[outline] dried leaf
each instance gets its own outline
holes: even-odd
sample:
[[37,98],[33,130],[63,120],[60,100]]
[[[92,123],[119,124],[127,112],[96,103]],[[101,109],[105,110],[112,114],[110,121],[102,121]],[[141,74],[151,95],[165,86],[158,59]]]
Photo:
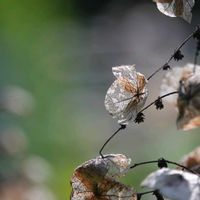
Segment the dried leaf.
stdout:
[[188,154],[184,156],[184,157],[181,162],[181,166],[182,165],[194,171],[195,171],[200,174],[200,147],[197,147],[197,148]]
[[120,199],[127,200],[137,200],[137,196],[135,192],[132,188],[125,185],[115,180],[121,176],[128,170],[130,163],[130,159],[123,155],[119,154],[111,154],[104,157],[106,158],[101,158],[100,156],[95,159],[90,160],[86,162],[80,166],[76,169],[71,180],[72,190],[71,196],[71,200],[122,200]]
[[192,14],[191,12],[193,7],[195,3],[195,1],[193,0],[153,0],[156,2],[158,10],[164,14],[171,17],[181,17],[186,20],[186,21],[190,23],[192,18]]
[[144,105],[147,97],[148,96],[148,92],[146,87],[147,81],[144,75],[138,72],[136,72],[135,68],[132,64],[128,66],[124,66],[114,67],[112,69],[113,73],[117,79],[115,80],[108,90],[105,99],[105,106],[108,111],[113,117],[118,119],[118,123],[121,124],[127,124],[136,117],[137,114]]
[[194,174],[178,170],[174,170],[165,168],[163,168],[152,173],[145,178],[141,185],[152,189],[158,190],[164,197],[169,198],[172,200],[199,200],[200,198],[200,181],[199,176],[198,176]]

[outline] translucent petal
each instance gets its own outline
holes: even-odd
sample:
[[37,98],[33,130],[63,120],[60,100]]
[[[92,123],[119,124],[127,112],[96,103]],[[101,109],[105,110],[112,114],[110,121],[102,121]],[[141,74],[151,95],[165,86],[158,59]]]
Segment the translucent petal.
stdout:
[[114,117],[112,118],[117,118],[119,124],[128,124],[129,121],[134,120],[135,117],[142,107],[144,106],[148,93],[146,86],[147,81],[144,75],[138,72],[136,72],[134,66],[121,66],[117,67],[113,67],[113,72],[114,74],[117,78],[109,88],[105,97],[105,107],[107,111]]
[[157,3],[157,7],[159,11],[168,16],[173,17],[181,17],[186,20],[186,21],[190,23],[192,18],[192,14],[191,12],[195,2],[194,0],[175,0],[171,1],[155,0]]

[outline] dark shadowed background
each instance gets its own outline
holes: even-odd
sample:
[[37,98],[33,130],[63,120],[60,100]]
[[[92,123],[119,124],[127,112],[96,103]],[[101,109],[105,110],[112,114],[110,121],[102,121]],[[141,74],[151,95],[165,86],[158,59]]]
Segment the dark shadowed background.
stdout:
[[[111,118],[104,108],[104,98],[107,90],[114,79],[111,69],[113,66],[125,64],[136,64],[136,69],[147,76],[160,66],[165,63],[178,45],[194,28],[200,19],[200,5],[198,0],[193,10],[193,17],[191,25],[179,18],[171,18],[161,14],[151,0],[92,0],[57,0],[32,0],[26,1],[2,0],[0,8],[0,188],[0,199],[22,200],[25,194],[28,200],[36,199],[43,200],[69,199],[70,191],[70,178],[75,168],[82,163],[97,156],[100,148],[106,139],[119,127],[116,121]],[[146,111],[146,120],[142,125],[130,124],[127,129],[113,139],[103,152],[110,153],[122,153],[132,158],[132,163],[165,157],[170,160],[177,161],[199,144],[199,128],[188,132],[176,131],[176,111],[170,104],[165,104],[165,109],[157,112],[154,107]],[[142,167],[129,172],[122,181],[140,190],[139,184],[147,174],[157,167],[152,165]],[[159,96],[159,88],[164,71],[160,73],[149,81],[149,97],[147,103]],[[183,47],[184,59],[179,64],[192,62],[196,43],[192,41]],[[172,62],[172,67],[177,63]]]

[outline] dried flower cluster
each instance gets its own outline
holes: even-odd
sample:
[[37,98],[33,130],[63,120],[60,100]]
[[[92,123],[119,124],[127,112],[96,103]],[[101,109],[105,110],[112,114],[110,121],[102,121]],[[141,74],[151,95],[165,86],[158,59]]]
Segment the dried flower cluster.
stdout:
[[[159,110],[164,109],[163,98],[170,103],[178,110],[177,122],[177,128],[181,130],[188,130],[200,127],[200,67],[197,63],[197,58],[200,48],[200,29],[198,26],[195,31],[187,37],[175,51],[166,63],[155,71],[147,78],[142,74],[137,72],[134,65],[124,65],[111,68],[116,79],[111,85],[108,90],[105,97],[105,108],[113,117],[117,119],[118,123],[121,127],[108,138],[99,152],[100,156],[94,159],[88,161],[76,168],[72,177],[71,182],[72,187],[71,200],[140,200],[142,196],[150,193],[154,195],[157,200],[164,200],[165,197],[174,200],[200,200],[200,146],[187,155],[178,163],[161,158],[157,160],[141,162],[130,166],[131,160],[122,154],[113,154],[103,155],[102,151],[111,139],[121,130],[125,129],[128,124],[132,122],[139,123],[143,122],[145,118],[144,111],[153,105]],[[118,181],[121,176],[125,175],[136,167],[156,162],[159,169],[146,177],[141,186],[150,188],[152,190],[140,193],[135,191],[132,187],[125,185]],[[189,21],[191,20],[191,10],[194,5],[194,0],[154,0],[157,4],[158,9],[165,14],[173,17],[180,16]],[[192,37],[197,41],[197,45],[194,64],[189,63],[184,66],[171,67],[169,64],[171,60],[180,61],[184,56],[180,50]],[[162,81],[160,95],[152,102],[145,107],[144,106],[149,93],[147,86],[148,81],[160,70],[167,70]],[[177,165],[177,169],[173,169],[167,168],[169,164]]]

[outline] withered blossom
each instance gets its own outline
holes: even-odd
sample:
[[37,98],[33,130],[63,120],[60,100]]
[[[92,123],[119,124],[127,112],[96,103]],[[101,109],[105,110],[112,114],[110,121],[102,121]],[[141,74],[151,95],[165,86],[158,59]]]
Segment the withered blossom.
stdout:
[[131,121],[135,121],[134,120],[137,114],[141,109],[144,105],[148,95],[148,91],[146,87],[147,81],[147,80],[144,75],[138,72],[136,72],[134,65],[124,65],[122,66],[114,67],[113,66],[112,71],[114,75],[117,79],[115,80],[108,90],[105,99],[105,107],[108,112],[114,117],[112,118],[117,118],[119,124],[128,124],[130,120]]
[[125,185],[117,181],[116,179],[123,175],[128,170],[131,160],[125,156],[121,154],[110,154],[104,156],[104,159],[100,156],[95,159],[90,160],[84,163],[77,168],[75,170],[71,180],[72,190],[71,196],[71,200],[121,200],[119,199],[128,200],[137,200],[137,196],[135,192],[132,188]]
[[157,190],[165,197],[170,199],[173,200],[199,200],[200,194],[200,181],[199,177],[195,174],[190,173],[179,170],[175,170],[166,168],[162,168],[162,169],[156,171],[147,176],[141,184],[142,186]]
[[163,95],[174,91],[178,91],[178,92],[177,96],[176,94],[166,97],[164,100],[169,102],[173,104],[177,109],[178,110],[177,125],[178,129],[184,130],[188,130],[199,127],[200,125],[200,66],[198,65],[195,66],[195,73],[194,70],[194,64],[189,63],[183,67],[175,67],[171,70],[166,73],[162,81],[161,88],[161,95]]
[[190,23],[192,18],[192,12],[191,12],[193,7],[195,3],[195,1],[193,0],[154,0],[152,1],[156,2],[158,10],[164,14],[171,17],[181,17],[186,20],[186,21]]

